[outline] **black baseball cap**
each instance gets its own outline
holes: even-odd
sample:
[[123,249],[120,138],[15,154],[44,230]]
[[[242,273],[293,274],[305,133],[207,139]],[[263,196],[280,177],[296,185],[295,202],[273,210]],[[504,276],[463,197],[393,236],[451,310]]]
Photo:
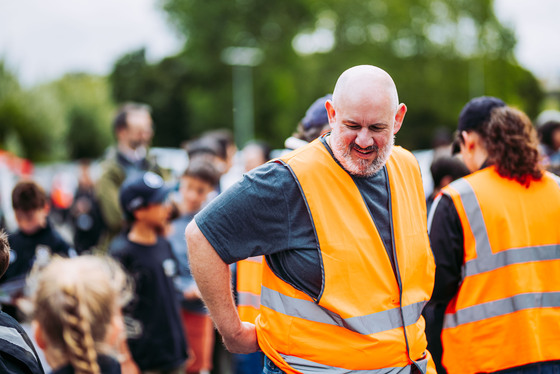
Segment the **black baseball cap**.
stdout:
[[492,110],[497,107],[502,107],[507,105],[502,100],[495,97],[487,96],[480,96],[472,99],[464,106],[459,116],[458,123],[458,130],[460,134],[462,131],[475,130],[481,128],[484,124],[488,122],[490,118]]
[[172,189],[166,186],[164,180],[158,175],[152,172],[145,172],[145,173],[129,178],[124,182],[120,189],[119,197],[121,206],[127,218],[132,218],[133,212],[140,208],[153,204],[163,203]]

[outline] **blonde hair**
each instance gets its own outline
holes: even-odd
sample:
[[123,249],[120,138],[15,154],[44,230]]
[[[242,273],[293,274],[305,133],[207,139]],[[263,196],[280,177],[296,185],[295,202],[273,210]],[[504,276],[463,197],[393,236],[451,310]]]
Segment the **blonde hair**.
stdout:
[[33,299],[34,309],[34,319],[39,323],[47,341],[67,358],[77,374],[100,374],[100,369],[97,362],[97,354],[102,351],[112,319],[130,295],[129,284],[126,276],[119,264],[107,257],[87,255],[69,259],[58,257],[37,273],[34,286],[35,290]]

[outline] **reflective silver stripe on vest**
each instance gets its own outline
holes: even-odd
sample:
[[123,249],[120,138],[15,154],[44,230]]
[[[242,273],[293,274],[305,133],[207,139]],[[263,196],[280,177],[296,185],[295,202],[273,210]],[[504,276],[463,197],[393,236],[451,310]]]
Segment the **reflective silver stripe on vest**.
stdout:
[[[287,296],[263,286],[262,288],[261,301],[262,305],[267,307],[279,313],[316,322],[339,326],[364,335],[367,335],[390,330],[396,328],[403,327],[401,316],[400,308],[395,308],[363,316],[353,317],[344,319],[339,315],[320,306],[311,301],[294,298]],[[416,323],[419,319],[426,301],[416,303],[402,307],[406,326]]]
[[459,179],[451,185],[460,195],[465,212],[475,239],[477,258],[486,258],[492,256],[492,254],[489,239],[479,203],[474,191],[468,182],[464,179]]
[[263,256],[255,256],[251,257],[248,257],[246,260],[250,262],[261,263],[262,263],[262,260]]
[[549,292],[545,293],[530,293],[520,294],[507,298],[484,303],[459,310],[453,314],[446,314],[443,328],[452,328],[464,324],[504,315],[527,309],[538,308],[560,307],[560,292]]
[[4,340],[21,348],[28,352],[34,356],[34,352],[33,351],[20,334],[15,328],[4,326],[0,326],[0,339]]
[[510,249],[492,255],[482,260],[475,259],[468,262],[467,263],[464,269],[465,276],[474,275],[506,266],[514,264],[550,260],[555,260],[560,259],[560,244],[553,245],[539,246]]
[[540,246],[534,246],[510,249],[493,254],[491,248],[486,227],[481,211],[480,206],[473,189],[466,180],[461,179],[456,181],[451,185],[460,195],[466,216],[474,236],[475,242],[476,258],[465,263],[463,267],[463,277],[474,275],[493,270],[506,266],[514,264],[547,260],[560,259],[560,244]]
[[546,175],[548,175],[552,177],[558,185],[560,188],[560,176],[557,175],[552,173],[547,172]]
[[250,306],[259,309],[260,305],[260,295],[255,294],[248,292],[238,292],[238,306]]
[[[413,364],[402,367],[385,368],[368,370],[352,370],[324,365],[308,360],[303,359],[298,357],[281,354],[284,359],[292,368],[305,374],[310,373],[346,374],[354,373],[361,374],[407,374],[412,373]],[[428,361],[427,358],[415,362],[423,373],[426,373]],[[345,347],[341,347],[342,350]]]

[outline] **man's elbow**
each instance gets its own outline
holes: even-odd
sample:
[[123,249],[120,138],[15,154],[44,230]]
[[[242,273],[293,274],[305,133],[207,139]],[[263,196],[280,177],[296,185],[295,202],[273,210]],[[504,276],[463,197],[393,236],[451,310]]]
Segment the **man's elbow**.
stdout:
[[204,237],[202,233],[193,219],[187,226],[185,229],[185,237],[189,251],[191,250],[191,248],[197,247],[197,245],[200,241],[202,236],[203,239]]

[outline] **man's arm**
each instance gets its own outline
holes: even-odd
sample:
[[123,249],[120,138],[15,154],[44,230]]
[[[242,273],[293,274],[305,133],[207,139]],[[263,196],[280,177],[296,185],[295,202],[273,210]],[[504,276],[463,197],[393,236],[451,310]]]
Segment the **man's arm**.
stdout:
[[231,277],[229,267],[219,256],[193,220],[187,227],[185,231],[191,270],[203,299],[218,330],[222,336],[227,349],[233,353],[254,353],[258,348],[256,332],[253,324],[241,321],[237,312],[232,294],[231,283]]

